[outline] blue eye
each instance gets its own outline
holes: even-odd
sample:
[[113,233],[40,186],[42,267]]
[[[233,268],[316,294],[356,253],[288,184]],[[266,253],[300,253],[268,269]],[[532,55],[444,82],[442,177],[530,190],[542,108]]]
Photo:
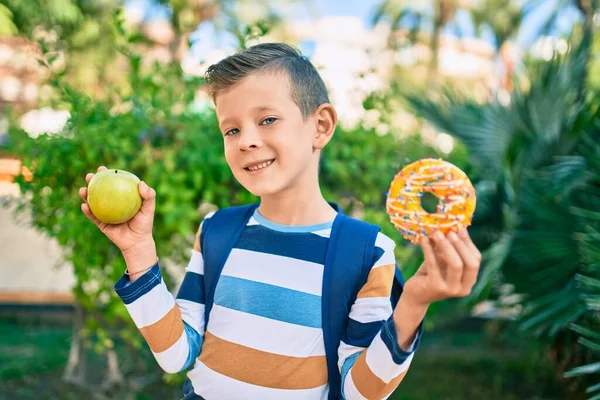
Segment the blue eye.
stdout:
[[277,118],[273,117],[269,117],[265,119],[260,123],[263,125],[270,125],[274,124],[277,120]]
[[231,129],[226,132],[225,132],[224,136],[234,135],[238,133],[239,133],[239,129],[235,128]]

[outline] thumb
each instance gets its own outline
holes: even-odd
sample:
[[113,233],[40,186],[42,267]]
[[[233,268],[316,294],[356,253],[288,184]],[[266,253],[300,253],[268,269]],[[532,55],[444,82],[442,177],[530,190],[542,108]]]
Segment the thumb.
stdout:
[[149,200],[153,200],[156,196],[156,194],[155,190],[150,187],[143,181],[142,180],[139,184],[139,192],[141,196],[145,201]]
[[143,200],[141,209],[142,213],[148,215],[153,215],[155,207],[156,191],[147,185],[145,182],[141,181],[139,184],[139,192]]

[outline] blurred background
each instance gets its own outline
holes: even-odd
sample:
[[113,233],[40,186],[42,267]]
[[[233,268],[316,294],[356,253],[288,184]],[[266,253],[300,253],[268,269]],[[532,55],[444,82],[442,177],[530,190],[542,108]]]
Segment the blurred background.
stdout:
[[395,173],[408,163],[424,157],[441,157],[464,169],[477,188],[477,208],[470,233],[485,256],[479,280],[470,298],[434,304],[428,315],[425,337],[408,375],[392,399],[600,399],[600,59],[599,0],[326,0],[0,0],[0,399],[178,399],[184,374],[162,374],[111,287],[126,268],[119,252],[81,213],[77,189],[85,184],[84,175],[102,165],[132,171],[158,191],[155,236],[170,288],[175,292],[181,281],[198,224],[210,210],[256,200],[235,182],[225,162],[214,110],[202,80],[206,66],[238,50],[260,42],[283,41],[299,47],[321,72],[341,119],[335,138],[323,156],[321,180],[326,197],[341,204],[352,215],[376,223],[397,242],[397,261],[408,279],[423,259],[419,250],[396,233],[385,212],[385,194]]

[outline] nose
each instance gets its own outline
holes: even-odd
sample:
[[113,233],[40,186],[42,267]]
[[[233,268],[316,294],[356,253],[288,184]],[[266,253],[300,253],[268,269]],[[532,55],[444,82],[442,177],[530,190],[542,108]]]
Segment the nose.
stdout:
[[262,140],[260,134],[256,128],[250,127],[252,128],[247,128],[240,132],[240,136],[238,142],[238,146],[239,150],[243,151],[247,151],[260,148],[262,145]]

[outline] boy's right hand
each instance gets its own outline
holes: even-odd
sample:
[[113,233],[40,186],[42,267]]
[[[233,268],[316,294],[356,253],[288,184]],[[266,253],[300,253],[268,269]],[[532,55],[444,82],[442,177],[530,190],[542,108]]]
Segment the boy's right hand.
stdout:
[[[79,194],[84,202],[81,206],[83,212],[122,252],[128,264],[128,268],[131,272],[135,272],[135,266],[129,264],[140,264],[140,268],[152,259],[151,264],[145,267],[152,265],[156,262],[156,251],[152,233],[153,224],[155,209],[156,192],[141,180],[138,185],[138,189],[143,201],[140,209],[136,215],[128,221],[120,224],[107,224],[100,221],[95,217],[91,211],[87,202],[87,187],[83,187],[79,189]],[[94,175],[93,173],[88,173],[85,178],[88,184]],[[99,172],[107,168],[102,166],[96,170]]]

